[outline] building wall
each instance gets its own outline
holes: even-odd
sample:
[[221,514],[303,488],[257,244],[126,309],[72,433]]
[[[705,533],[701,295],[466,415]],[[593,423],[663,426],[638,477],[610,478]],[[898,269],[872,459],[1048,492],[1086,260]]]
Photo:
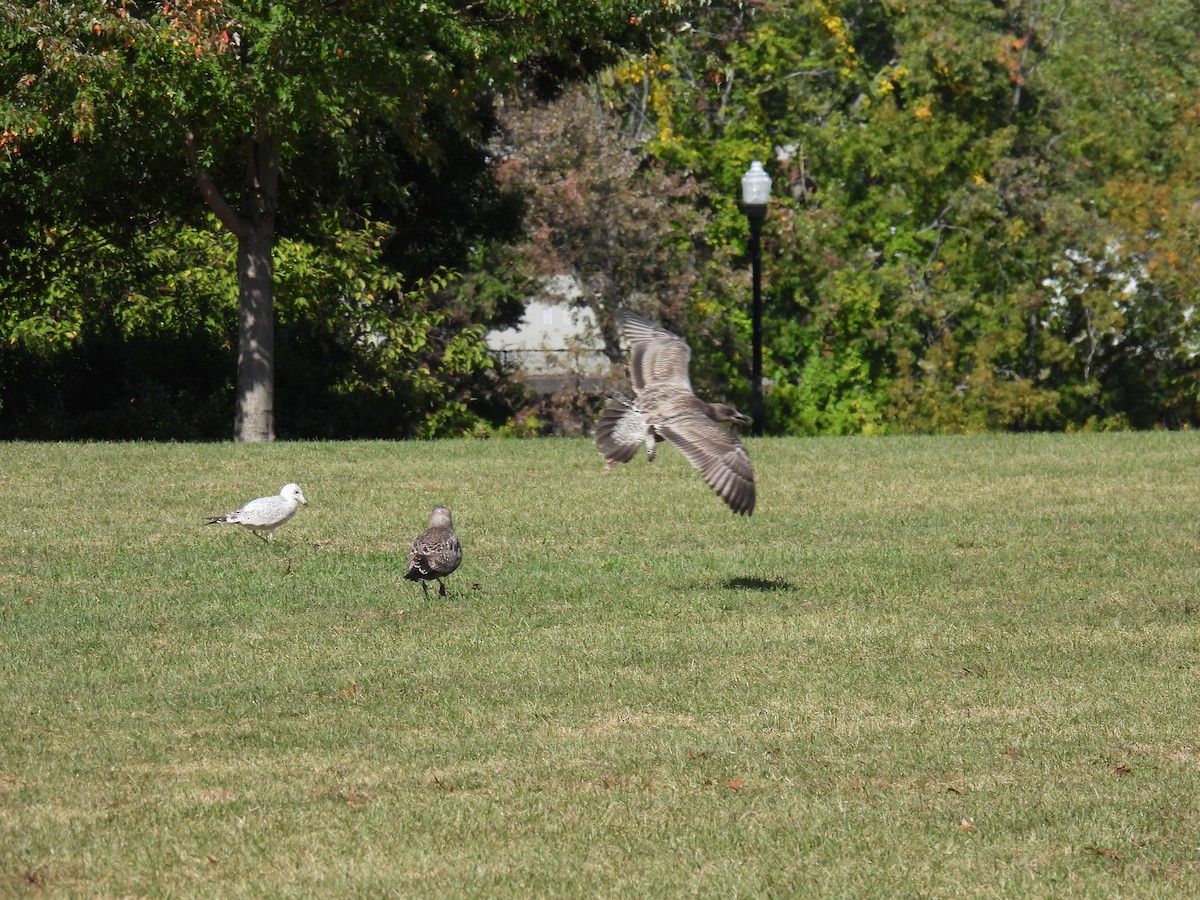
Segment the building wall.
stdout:
[[573,306],[566,301],[552,301],[534,300],[529,303],[519,328],[491,331],[486,338],[487,347],[503,362],[511,365],[522,375],[539,379],[552,378],[597,377],[607,372],[611,365],[602,351],[603,345],[594,313],[590,309]]

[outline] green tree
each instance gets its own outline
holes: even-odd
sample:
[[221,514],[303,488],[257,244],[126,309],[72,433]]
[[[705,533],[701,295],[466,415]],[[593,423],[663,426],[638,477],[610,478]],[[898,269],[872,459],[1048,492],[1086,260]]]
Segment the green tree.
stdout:
[[[1159,5],[1149,17],[1142,5],[1054,0],[959,0],[933,5],[812,0],[800,3],[712,3],[661,47],[643,85],[620,95],[619,110],[649,117],[655,157],[695,176],[712,211],[710,239],[741,244],[746,227],[733,204],[738,178],[751,157],[763,157],[777,182],[766,230],[768,428],[801,432],[1079,427],[1184,423],[1195,413],[1196,289],[1183,249],[1194,230],[1197,77],[1196,8],[1183,1]],[[706,297],[711,307],[737,308],[744,296]],[[1152,198],[1164,215],[1143,216]]]
[[[478,132],[480,102],[521,75],[550,85],[602,63],[618,45],[643,41],[655,24],[636,3],[570,0],[532,5],[522,0],[491,0],[483,3],[251,2],[185,0],[178,2],[0,4],[5,93],[0,96],[0,145],[6,196],[18,210],[8,227],[18,267],[4,286],[16,295],[8,316],[9,334],[45,341],[78,339],[95,296],[118,297],[116,317],[154,315],[143,301],[170,265],[125,259],[115,272],[100,252],[73,261],[62,244],[113,244],[117,257],[133,251],[146,230],[160,237],[202,226],[184,198],[200,195],[214,218],[235,238],[238,332],[236,440],[270,440],[275,434],[274,398],[276,251],[283,235],[301,247],[325,247],[319,280],[341,268],[336,290],[352,318],[362,310],[405,301],[399,280],[376,264],[378,222],[371,207],[403,208],[407,179],[395,164],[400,155],[436,172],[447,164],[439,137]],[[349,246],[364,253],[347,264],[337,253]],[[427,330],[418,328],[409,337],[419,346]],[[675,4],[665,3],[660,14],[673,15]]]

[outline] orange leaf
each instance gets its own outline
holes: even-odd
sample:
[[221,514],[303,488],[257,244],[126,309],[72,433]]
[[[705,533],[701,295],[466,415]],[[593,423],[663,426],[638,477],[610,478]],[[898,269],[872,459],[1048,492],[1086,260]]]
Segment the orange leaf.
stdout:
[[744,785],[744,778],[740,777],[736,777],[725,781],[724,783],[727,788],[736,791],[741,789]]
[[1132,770],[1130,766],[1126,764],[1121,764],[1114,767],[1110,768],[1110,773],[1116,775],[1125,775],[1131,773]]

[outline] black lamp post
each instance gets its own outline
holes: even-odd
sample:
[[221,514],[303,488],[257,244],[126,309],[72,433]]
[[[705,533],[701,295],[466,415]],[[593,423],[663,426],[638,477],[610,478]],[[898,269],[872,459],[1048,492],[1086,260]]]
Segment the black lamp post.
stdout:
[[763,436],[762,359],[762,309],[761,254],[760,238],[770,196],[771,181],[760,161],[755,160],[741,180],[743,209],[750,225],[750,250],[752,262],[752,287],[753,295],[752,318],[752,396],[751,411],[753,436]]

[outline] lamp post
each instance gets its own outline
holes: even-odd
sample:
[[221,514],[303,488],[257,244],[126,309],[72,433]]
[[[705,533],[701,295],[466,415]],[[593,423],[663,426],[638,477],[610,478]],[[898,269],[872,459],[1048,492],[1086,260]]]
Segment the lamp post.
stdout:
[[759,161],[755,159],[741,180],[743,210],[748,220],[750,228],[750,249],[752,264],[752,399],[751,403],[752,433],[755,437],[763,435],[762,356],[762,297],[761,274],[761,233],[770,197],[771,179]]

